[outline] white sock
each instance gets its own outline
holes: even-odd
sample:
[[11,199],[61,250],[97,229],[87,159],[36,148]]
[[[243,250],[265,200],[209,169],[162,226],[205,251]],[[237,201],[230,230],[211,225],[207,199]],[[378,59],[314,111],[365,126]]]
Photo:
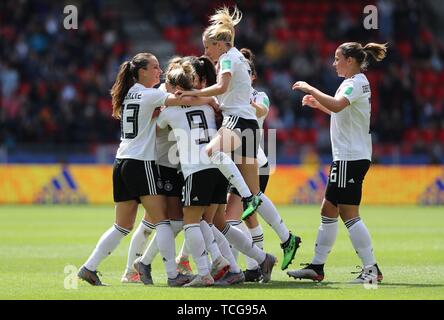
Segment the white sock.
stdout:
[[[230,247],[233,255],[237,263],[239,256],[239,250],[237,250],[230,242]],[[230,224],[231,227],[235,227],[242,222],[239,220],[226,220],[226,223]],[[241,231],[238,227],[237,229]]]
[[173,231],[175,238],[179,232],[183,230],[183,220],[170,220],[171,227]]
[[202,276],[206,275],[210,272],[208,268],[207,259],[207,253],[205,249],[205,243],[204,238],[201,231],[200,224],[188,224],[183,226],[185,237],[185,241],[187,242],[187,246],[189,247],[197,268],[198,270],[198,274]]
[[147,240],[150,234],[155,230],[155,226],[147,221],[146,220],[142,220],[138,227],[134,232],[131,239],[129,247],[128,254],[126,272],[134,272],[133,264],[137,257],[141,257],[143,253]]
[[156,256],[159,252],[159,249],[157,243],[157,231],[149,243],[140,260],[143,264],[148,265],[152,264],[152,262]]
[[238,191],[241,197],[245,198],[251,196],[252,194],[241,174],[239,170],[235,164],[228,155],[223,152],[217,150],[213,152],[210,158],[212,164],[216,165],[220,172],[225,176],[229,183],[233,185]]
[[224,229],[222,232],[230,243],[237,249],[244,254],[256,260],[260,264],[265,260],[266,254],[260,249],[256,246],[239,230],[230,226],[227,222]]
[[240,268],[237,264],[236,259],[232,253],[228,240],[225,237],[213,224],[211,227],[212,230],[218,246],[222,255],[229,261],[230,265],[230,271],[234,273],[238,273],[240,272]]
[[376,262],[373,252],[372,243],[371,238],[369,232],[364,223],[360,218],[361,217],[356,217],[345,222],[348,229],[350,238],[354,248],[360,258],[362,262],[364,267],[368,267],[374,265]]
[[327,257],[331,250],[336,239],[338,230],[338,218],[330,218],[321,216],[321,223],[318,230],[317,239],[315,245],[315,254],[312,261],[312,264],[325,264]]
[[130,233],[130,230],[121,227],[116,224],[114,224],[111,228],[106,231],[101,237],[92,253],[84,265],[87,269],[91,271],[95,271],[100,263],[118,246],[120,242],[124,237]]
[[186,242],[184,240],[178,257],[181,258],[188,259],[189,253],[189,252],[186,246]]
[[[247,230],[251,236],[252,238],[253,244],[263,250],[263,238],[264,240],[263,231],[261,226],[260,224],[256,227],[251,229],[247,228]],[[248,270],[255,270],[259,267],[256,261],[248,257],[246,257],[246,266]]]
[[279,237],[281,242],[284,243],[289,239],[290,234],[288,229],[284,223],[276,208],[269,198],[265,194],[259,193],[262,203],[258,208],[257,211],[261,216],[273,229]]
[[205,220],[201,220],[200,223],[200,228],[205,242],[205,246],[208,252],[210,253],[212,261],[214,261],[222,255],[217,244],[210,226]]
[[[248,227],[241,221],[238,221],[238,223],[234,225],[230,223],[232,227],[239,229],[249,240],[250,241],[254,244],[251,234],[249,231]],[[246,264],[246,268],[249,270],[256,270],[259,266],[256,260],[253,259],[247,256],[245,256]]]
[[167,274],[170,279],[176,278],[177,274],[177,266],[175,260],[175,247],[174,234],[170,224],[168,220],[164,220],[156,224],[156,239],[159,250],[162,257]]
[[[159,249],[157,243],[157,234],[156,232],[153,238],[150,242],[147,248],[143,254],[140,261],[144,264],[146,265],[150,265],[156,256],[159,252]],[[170,220],[171,227],[172,231],[173,229],[174,239],[183,227],[183,221],[181,220]]]
[[261,224],[258,224],[258,226],[249,230],[253,240],[253,243],[261,249],[265,248],[264,247],[264,235],[263,230]]

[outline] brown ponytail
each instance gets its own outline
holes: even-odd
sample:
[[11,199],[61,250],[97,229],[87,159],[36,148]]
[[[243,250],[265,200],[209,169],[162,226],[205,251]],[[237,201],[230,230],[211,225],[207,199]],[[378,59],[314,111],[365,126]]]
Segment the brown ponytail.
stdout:
[[121,64],[116,80],[111,89],[110,92],[112,99],[112,116],[117,119],[120,119],[121,115],[120,115],[123,102],[126,95],[131,87],[135,84],[138,79],[138,72],[140,68],[146,68],[149,62],[149,58],[154,57],[151,53],[139,53],[130,61],[126,61]]
[[113,108],[112,109],[112,116],[117,119],[120,119],[120,113],[124,98],[131,87],[135,84],[135,80],[131,71],[131,61],[126,61],[121,64],[116,80],[111,90],[112,104]]
[[355,59],[360,67],[361,70],[366,71],[369,63],[369,55],[371,55],[376,61],[380,61],[385,58],[387,49],[387,44],[369,43],[363,47],[360,43],[356,42],[347,42],[349,43],[344,43],[339,46],[345,58],[351,57]]
[[387,43],[385,44],[371,43],[367,43],[363,48],[364,52],[366,52],[368,58],[368,54],[371,54],[375,60],[379,62],[379,61],[383,60],[386,56],[387,48]]
[[254,59],[255,57],[251,50],[247,48],[242,48],[240,51],[243,55],[248,61],[251,70],[251,74],[257,77],[257,74],[256,69],[254,63]]

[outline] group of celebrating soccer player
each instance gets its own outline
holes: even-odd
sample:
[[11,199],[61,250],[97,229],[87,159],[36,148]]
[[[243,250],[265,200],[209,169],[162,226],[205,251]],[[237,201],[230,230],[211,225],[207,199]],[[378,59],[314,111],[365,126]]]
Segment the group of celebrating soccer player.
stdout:
[[[80,269],[78,276],[92,285],[102,285],[96,268],[133,229],[139,202],[145,208],[145,215],[133,235],[129,248],[127,265],[121,281],[153,285],[151,265],[158,252],[164,264],[169,286],[225,286],[248,282],[269,282],[277,258],[263,250],[264,235],[257,213],[269,224],[279,238],[283,252],[281,269],[285,270],[290,265],[302,239],[290,231],[270,199],[265,194],[269,176],[268,160],[260,145],[262,128],[270,103],[266,94],[251,87],[257,76],[252,52],[245,48],[239,50],[234,46],[235,28],[243,16],[236,7],[232,13],[225,7],[216,10],[202,36],[205,56],[176,57],[170,60],[165,72],[165,82],[160,85],[162,71],[156,57],[149,53],[140,53],[122,64],[111,92],[114,117],[121,122],[121,141],[113,168],[113,189],[116,217],[114,225],[103,234],[89,258]],[[336,238],[339,215],[347,227],[352,243],[364,266],[354,283],[382,281],[382,274],[376,262],[369,233],[359,214],[363,180],[371,164],[370,105],[370,85],[364,73],[371,57],[378,62],[386,56],[386,45],[370,43],[363,47],[358,42],[341,44],[336,51],[334,65],[339,76],[345,78],[334,98],[302,81],[296,82],[292,89],[305,92],[302,103],[330,114],[333,157],[326,193],[321,209],[321,221],[312,262],[302,269],[286,272],[290,277],[323,281],[324,265]],[[175,236],[184,230],[184,244],[176,258]],[[237,261],[239,251],[246,256],[246,270],[241,270]],[[191,255],[197,270],[193,276],[189,261]],[[147,247],[148,236],[155,231]]]

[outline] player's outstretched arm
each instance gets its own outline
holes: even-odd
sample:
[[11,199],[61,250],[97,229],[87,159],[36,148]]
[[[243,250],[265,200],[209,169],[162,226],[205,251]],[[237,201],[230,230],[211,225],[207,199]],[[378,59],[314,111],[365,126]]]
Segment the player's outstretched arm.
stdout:
[[297,81],[292,87],[293,90],[299,90],[307,93],[312,96],[324,107],[328,110],[335,113],[339,112],[350,104],[348,100],[344,97],[336,98],[330,96],[322,92],[316,88],[303,81]]

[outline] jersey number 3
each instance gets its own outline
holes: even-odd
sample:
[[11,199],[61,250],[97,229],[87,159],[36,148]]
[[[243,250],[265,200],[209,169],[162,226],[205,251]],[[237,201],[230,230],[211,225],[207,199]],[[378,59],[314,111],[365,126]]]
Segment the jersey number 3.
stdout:
[[138,134],[138,117],[140,106],[139,104],[128,104],[123,106],[123,113],[121,117],[121,137],[125,139],[134,139]]
[[[208,127],[205,115],[203,111],[199,110],[195,110],[195,111],[186,112],[187,119],[191,130],[192,132],[195,128],[199,130],[199,135],[200,139],[195,140],[196,144],[201,144],[208,143],[210,142],[210,138],[208,134]],[[203,133],[203,138],[202,135],[202,131]]]

